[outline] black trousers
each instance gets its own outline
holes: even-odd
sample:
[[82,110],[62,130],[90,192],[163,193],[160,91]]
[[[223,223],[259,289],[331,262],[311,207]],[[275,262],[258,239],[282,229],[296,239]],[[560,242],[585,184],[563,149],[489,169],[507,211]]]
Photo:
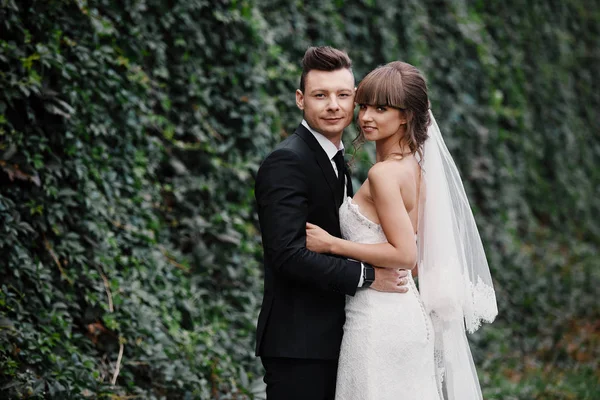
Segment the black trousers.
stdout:
[[337,360],[324,360],[281,358],[261,357],[262,363],[266,371],[264,381],[267,385],[267,400],[333,400],[335,396],[335,390],[338,362]]

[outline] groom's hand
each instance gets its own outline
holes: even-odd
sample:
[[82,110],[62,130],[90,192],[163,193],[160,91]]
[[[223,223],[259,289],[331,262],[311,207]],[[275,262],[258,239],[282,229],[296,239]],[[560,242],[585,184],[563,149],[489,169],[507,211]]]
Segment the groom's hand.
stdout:
[[387,292],[391,292],[404,293],[408,292],[408,271],[404,269],[388,268],[375,267],[375,279],[371,285],[370,288],[380,291]]

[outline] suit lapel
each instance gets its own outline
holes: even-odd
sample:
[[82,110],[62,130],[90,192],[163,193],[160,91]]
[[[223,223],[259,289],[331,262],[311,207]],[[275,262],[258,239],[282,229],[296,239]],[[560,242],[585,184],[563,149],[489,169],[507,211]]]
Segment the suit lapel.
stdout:
[[303,139],[314,152],[318,163],[325,177],[333,196],[337,206],[341,205],[342,202],[339,193],[336,189],[338,186],[338,180],[331,164],[331,161],[321,146],[311,132],[302,125],[300,125],[297,129],[295,133]]

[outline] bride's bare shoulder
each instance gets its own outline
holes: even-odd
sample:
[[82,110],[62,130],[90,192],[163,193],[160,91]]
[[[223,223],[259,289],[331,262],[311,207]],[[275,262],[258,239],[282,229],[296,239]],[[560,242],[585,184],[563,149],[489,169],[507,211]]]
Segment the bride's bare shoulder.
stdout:
[[369,181],[372,181],[384,183],[396,183],[401,184],[407,180],[414,181],[415,171],[415,161],[407,157],[400,160],[388,160],[376,163],[369,170],[368,175]]

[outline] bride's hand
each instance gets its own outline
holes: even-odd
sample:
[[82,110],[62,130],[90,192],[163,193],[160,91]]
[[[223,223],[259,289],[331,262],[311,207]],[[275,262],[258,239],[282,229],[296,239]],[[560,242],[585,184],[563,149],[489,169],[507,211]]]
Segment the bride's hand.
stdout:
[[332,242],[334,238],[327,232],[318,226],[310,223],[306,223],[306,247],[310,250],[319,253],[331,253]]

